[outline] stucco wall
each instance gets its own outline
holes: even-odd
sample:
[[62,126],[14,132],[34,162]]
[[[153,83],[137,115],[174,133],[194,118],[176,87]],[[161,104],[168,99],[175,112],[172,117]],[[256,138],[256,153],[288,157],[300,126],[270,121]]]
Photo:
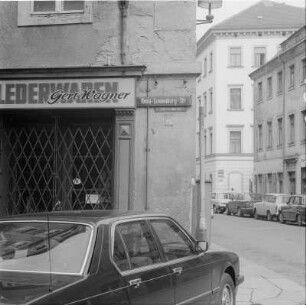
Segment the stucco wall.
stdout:
[[[17,27],[18,21],[18,1],[0,1],[1,34],[0,39],[0,68],[27,67],[80,66],[105,65],[108,54],[111,59],[111,64],[116,65],[120,64],[120,14],[117,2],[113,1],[93,1],[93,23],[85,24],[52,25],[36,26],[23,26]],[[127,14],[127,40],[126,54],[127,64],[143,64],[150,65],[155,63],[179,61],[193,61],[195,57],[195,2],[155,2],[151,1],[145,2],[131,1]]]

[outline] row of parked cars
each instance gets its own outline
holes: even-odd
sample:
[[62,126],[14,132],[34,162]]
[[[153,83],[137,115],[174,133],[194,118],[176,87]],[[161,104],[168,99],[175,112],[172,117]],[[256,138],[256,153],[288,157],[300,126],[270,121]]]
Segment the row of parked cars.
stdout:
[[256,218],[266,218],[269,222],[275,219],[281,223],[296,223],[300,226],[306,223],[306,195],[293,195],[277,193],[261,194],[253,194],[245,193],[241,194],[229,193],[212,193],[211,199],[211,203],[214,213],[223,213],[227,215],[236,215],[240,217],[247,215]]

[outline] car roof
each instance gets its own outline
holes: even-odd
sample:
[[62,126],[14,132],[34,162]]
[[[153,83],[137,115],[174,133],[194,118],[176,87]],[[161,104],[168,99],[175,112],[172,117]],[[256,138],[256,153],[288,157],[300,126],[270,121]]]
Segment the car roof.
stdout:
[[264,195],[275,196],[292,196],[290,194],[278,193],[268,193]]
[[107,223],[112,222],[117,220],[138,218],[147,217],[168,217],[168,215],[159,213],[150,213],[142,211],[131,211],[109,210],[66,210],[64,211],[53,211],[48,213],[46,212],[23,214],[1,217],[0,221],[29,221],[27,220],[36,221],[58,221],[81,222],[86,223],[95,224],[103,222]]

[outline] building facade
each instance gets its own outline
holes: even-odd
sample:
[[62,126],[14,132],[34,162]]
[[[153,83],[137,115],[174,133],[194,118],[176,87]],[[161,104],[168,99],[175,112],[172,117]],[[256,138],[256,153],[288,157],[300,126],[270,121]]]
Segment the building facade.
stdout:
[[[248,75],[252,71],[263,64],[277,53],[279,44],[287,37],[304,24],[304,9],[289,6],[269,1],[262,1],[240,13],[209,29],[197,43],[197,59],[202,65],[202,75],[197,78],[197,94],[198,106],[203,108],[204,126],[203,138],[205,150],[205,178],[212,182],[212,192],[246,192],[253,191],[253,172],[254,168],[253,145],[254,114],[253,95],[253,85]],[[199,109],[197,113],[198,121],[197,127],[198,139],[200,135]],[[200,150],[198,144],[197,155],[197,168],[199,168]]]
[[195,175],[195,137],[189,136],[195,134],[195,106],[196,78],[201,70],[195,59],[196,49],[195,22],[196,4],[192,2],[84,1],[58,1],[1,1],[0,6],[0,120],[1,150],[0,173],[0,205],[1,215],[60,209],[81,209],[85,208],[162,211],[172,214],[189,225]]
[[255,118],[254,122],[255,130],[255,170],[254,174],[255,180],[255,187],[258,192],[274,192],[296,194],[306,194],[306,101],[305,97],[306,87],[306,32],[305,27],[303,27],[293,34],[281,44],[281,48],[277,56],[260,68],[250,74],[255,86]]

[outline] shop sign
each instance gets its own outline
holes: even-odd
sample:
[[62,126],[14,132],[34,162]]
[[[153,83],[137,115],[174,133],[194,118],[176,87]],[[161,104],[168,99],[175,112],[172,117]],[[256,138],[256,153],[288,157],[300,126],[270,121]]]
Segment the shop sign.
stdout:
[[135,79],[110,78],[112,79],[77,79],[69,80],[65,79],[53,80],[26,80],[4,81],[0,81],[0,108],[10,109],[17,108],[100,108],[135,107]]
[[137,102],[137,106],[140,107],[190,107],[191,105],[191,96],[170,96],[168,97],[144,97],[138,98]]

